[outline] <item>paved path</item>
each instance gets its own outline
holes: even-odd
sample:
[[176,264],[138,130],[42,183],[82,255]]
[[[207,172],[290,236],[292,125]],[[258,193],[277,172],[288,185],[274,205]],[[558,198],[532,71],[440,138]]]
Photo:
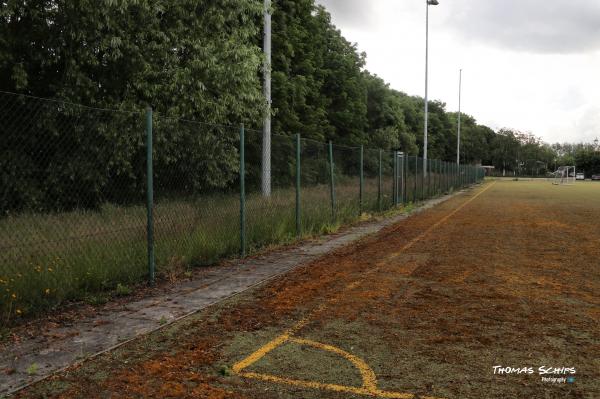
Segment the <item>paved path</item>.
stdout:
[[[78,363],[171,323],[295,268],[306,264],[334,250],[352,243],[404,219],[408,215],[399,215],[385,220],[365,223],[302,245],[292,249],[275,251],[259,257],[235,262],[230,265],[210,268],[202,278],[177,285],[169,294],[151,297],[130,303],[124,310],[100,313],[92,318],[83,319],[72,326],[57,328],[48,335],[55,338],[42,337],[28,340],[0,352],[0,369],[15,369],[12,375],[0,374],[0,395],[10,394],[57,371]],[[429,208],[450,198],[446,196],[429,201],[417,209],[413,213]],[[35,364],[35,373],[27,373],[28,368]]]

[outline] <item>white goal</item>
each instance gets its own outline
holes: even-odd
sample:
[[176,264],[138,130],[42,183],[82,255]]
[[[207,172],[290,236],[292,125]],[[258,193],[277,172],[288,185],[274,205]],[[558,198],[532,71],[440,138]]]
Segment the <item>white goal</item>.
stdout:
[[576,170],[575,166],[561,166],[552,174],[554,175],[553,182],[554,185],[569,185],[575,183],[576,177]]

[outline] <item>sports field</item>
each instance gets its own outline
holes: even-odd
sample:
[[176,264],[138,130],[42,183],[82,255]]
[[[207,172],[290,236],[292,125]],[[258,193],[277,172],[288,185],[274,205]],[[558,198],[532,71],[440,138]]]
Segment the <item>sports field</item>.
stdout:
[[[204,311],[192,317],[21,392],[20,397],[113,398],[363,398],[600,398],[600,183],[584,182],[569,186],[557,186],[541,181],[489,181],[347,248]],[[522,373],[499,373],[495,366],[518,368]],[[551,373],[540,375],[540,366]]]

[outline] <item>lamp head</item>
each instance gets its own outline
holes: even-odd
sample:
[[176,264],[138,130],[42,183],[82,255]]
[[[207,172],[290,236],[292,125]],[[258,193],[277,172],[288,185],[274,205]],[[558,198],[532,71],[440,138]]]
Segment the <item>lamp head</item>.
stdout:
[[429,5],[439,5],[439,4],[438,0],[428,0],[427,3]]

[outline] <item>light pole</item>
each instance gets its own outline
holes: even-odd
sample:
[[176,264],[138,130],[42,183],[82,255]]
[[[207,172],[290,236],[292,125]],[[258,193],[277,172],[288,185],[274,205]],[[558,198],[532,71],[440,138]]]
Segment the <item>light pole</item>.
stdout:
[[264,39],[263,43],[264,59],[264,69],[263,73],[264,83],[263,89],[267,108],[264,121],[263,128],[262,159],[262,195],[269,198],[271,194],[271,107],[272,103],[271,94],[271,0],[264,0]]
[[426,0],[426,46],[425,69],[425,91],[424,122],[424,143],[423,162],[423,166],[424,176],[428,175],[427,174],[427,161],[428,139],[428,60],[429,56],[428,45],[429,29],[428,25],[429,17],[429,5],[437,5],[439,4],[438,0]]
[[460,155],[461,133],[461,104],[462,82],[462,69],[460,69],[459,76],[459,97],[458,118],[458,132],[457,153],[457,164],[460,165]]

